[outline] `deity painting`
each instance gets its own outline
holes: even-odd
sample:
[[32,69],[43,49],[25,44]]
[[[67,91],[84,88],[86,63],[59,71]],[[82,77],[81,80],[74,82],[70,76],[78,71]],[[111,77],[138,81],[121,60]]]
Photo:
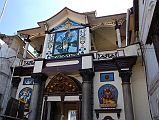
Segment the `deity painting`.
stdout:
[[25,107],[28,108],[29,108],[30,102],[31,101],[32,89],[28,87],[26,87],[22,89],[19,93],[19,100],[24,103],[25,103]]
[[114,73],[101,73],[100,76],[100,82],[103,82],[114,81]]
[[23,85],[33,85],[33,78],[29,77],[28,78],[24,78],[23,83]]
[[61,31],[70,29],[79,28],[83,27],[81,24],[74,21],[68,18],[63,22],[63,23],[57,26],[51,30],[51,32],[56,31]]
[[56,35],[55,39],[54,52],[53,50],[54,55],[69,53],[77,53],[78,47],[78,31],[77,29],[71,30],[68,29],[67,31],[57,32]]
[[114,86],[110,84],[106,84],[102,86],[101,86],[98,91],[98,96],[101,109],[102,108],[115,108],[117,106],[118,92],[115,86]]

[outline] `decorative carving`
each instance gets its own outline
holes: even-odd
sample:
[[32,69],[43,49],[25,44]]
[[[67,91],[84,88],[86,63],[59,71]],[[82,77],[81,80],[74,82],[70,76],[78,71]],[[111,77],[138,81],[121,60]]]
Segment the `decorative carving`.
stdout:
[[122,18],[111,18],[111,20],[109,21],[104,22],[97,24],[92,25],[91,28],[91,29],[95,30],[93,29],[99,29],[100,27],[107,26],[115,26],[117,20],[118,24],[123,25],[123,24],[125,21],[126,20],[125,17],[120,17]]
[[99,53],[95,53],[94,56],[95,56],[95,60],[98,59],[96,60],[101,60],[112,59],[117,57],[117,52],[111,53],[97,52]]
[[127,68],[132,69],[133,65],[135,65],[136,64],[137,56],[126,56],[122,57],[118,57],[114,58],[115,63],[119,71],[120,70],[124,68]]
[[86,49],[86,28],[82,28],[84,29],[79,29],[79,52],[80,54],[84,54],[84,53]]
[[48,39],[49,37],[48,41],[47,45],[48,43],[47,50],[47,54],[46,52],[47,59],[51,59],[52,55],[53,47],[54,43],[55,33],[52,33],[51,35],[50,33]]
[[52,58],[64,58],[76,56],[80,56],[79,55],[78,53],[73,53],[75,54],[66,54],[56,55],[52,55],[51,59]]
[[83,81],[92,81],[92,80],[94,76],[94,72],[92,68],[90,69],[84,69],[80,70],[80,74],[82,77]]
[[115,30],[118,29],[120,29],[121,25],[117,22],[119,21],[115,21]]
[[130,78],[132,74],[132,71],[130,70],[120,70],[119,73],[120,78],[121,76],[122,82],[123,83],[130,83]]
[[71,77],[65,75],[61,73],[59,73],[53,77],[49,83],[46,88],[46,93],[50,94],[53,93],[62,93],[60,94],[64,93],[79,92],[81,91],[81,85],[78,80],[76,80]]
[[65,30],[78,28],[83,27],[82,25],[76,22],[71,20],[72,19],[67,18],[64,22],[51,30],[51,32],[55,31],[53,32],[58,31],[60,31]]

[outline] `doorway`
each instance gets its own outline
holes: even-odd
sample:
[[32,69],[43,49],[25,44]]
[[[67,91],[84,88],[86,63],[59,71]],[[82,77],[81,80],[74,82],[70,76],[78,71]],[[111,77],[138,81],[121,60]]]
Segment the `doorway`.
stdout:
[[49,106],[47,107],[50,108],[50,111],[49,109],[48,110],[47,120],[80,120],[80,105],[79,101],[75,102],[74,101],[72,102],[73,101],[69,102],[57,102],[53,101],[55,102],[51,102],[47,105]]

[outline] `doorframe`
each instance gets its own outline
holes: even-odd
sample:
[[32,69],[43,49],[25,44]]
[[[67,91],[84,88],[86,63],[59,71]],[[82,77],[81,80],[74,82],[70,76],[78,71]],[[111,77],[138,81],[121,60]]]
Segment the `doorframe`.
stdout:
[[41,116],[41,120],[46,120],[48,112],[47,114],[47,110],[48,110],[47,102],[61,102],[63,105],[63,102],[79,102],[79,106],[78,115],[79,120],[80,120],[81,116],[81,112],[82,108],[81,109],[82,103],[82,95],[81,94],[77,95],[73,94],[75,95],[48,95],[50,96],[45,95],[43,98],[42,112],[40,113],[42,113]]

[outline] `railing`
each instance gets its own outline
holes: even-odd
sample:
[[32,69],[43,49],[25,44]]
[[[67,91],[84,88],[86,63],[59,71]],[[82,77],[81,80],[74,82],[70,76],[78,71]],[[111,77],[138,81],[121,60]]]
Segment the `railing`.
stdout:
[[27,67],[29,67],[34,66],[35,62],[34,63],[34,59],[24,59],[26,60],[22,60],[22,66]]
[[1,118],[3,118],[3,120],[27,120],[27,118],[20,119],[20,118],[10,116],[4,115],[0,115]]

